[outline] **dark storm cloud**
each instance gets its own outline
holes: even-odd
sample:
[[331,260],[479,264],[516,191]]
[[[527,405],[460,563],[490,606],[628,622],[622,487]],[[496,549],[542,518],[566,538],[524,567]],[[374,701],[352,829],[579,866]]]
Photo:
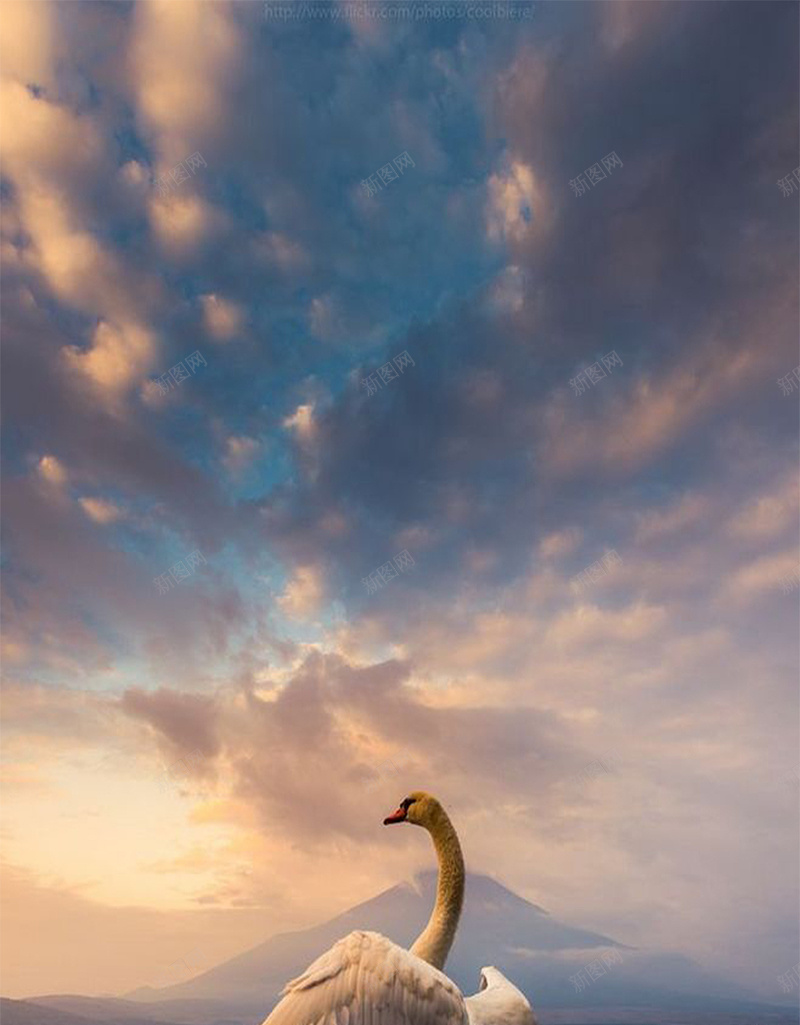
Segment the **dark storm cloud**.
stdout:
[[[520,568],[519,551],[564,519],[576,518],[606,490],[608,475],[644,484],[656,474],[663,489],[695,484],[705,477],[734,418],[763,424],[780,447],[796,429],[789,410],[776,407],[775,378],[793,364],[796,347],[796,233],[774,180],[780,168],[796,166],[795,6],[651,5],[640,15],[628,5],[594,5],[580,18],[550,6],[540,24],[542,39],[524,36],[513,60],[494,87],[485,129],[487,151],[503,140],[510,158],[530,165],[544,196],[529,231],[508,239],[509,258],[519,269],[526,299],[519,310],[499,312],[483,299],[455,300],[427,325],[414,328],[357,371],[361,376],[405,348],[417,364],[369,399],[355,381],[332,406],[320,412],[313,480],[289,485],[269,502],[271,521],[299,561],[322,560],[346,588],[392,555],[393,538],[409,528],[430,528],[437,540],[424,556],[424,586],[447,585],[467,547],[492,545],[499,557],[495,572],[502,577]],[[569,377],[613,348],[625,366],[578,400],[568,390]],[[625,166],[581,198],[571,195],[568,180],[612,150],[618,152]],[[351,518],[352,530],[334,541],[319,530],[319,522],[332,508]],[[611,18],[628,19],[625,45],[604,44]],[[557,419],[550,404],[561,389],[565,394]],[[553,482],[551,461],[572,480]]]

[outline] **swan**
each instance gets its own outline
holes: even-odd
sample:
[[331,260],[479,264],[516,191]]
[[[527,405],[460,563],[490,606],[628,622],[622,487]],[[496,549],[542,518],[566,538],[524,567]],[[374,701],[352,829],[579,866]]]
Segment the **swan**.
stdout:
[[435,847],[439,868],[435,906],[426,927],[408,951],[376,932],[355,931],[340,940],[283,989],[282,999],[261,1025],[537,1025],[526,997],[493,966],[482,968],[479,993],[467,999],[442,970],[455,937],[462,908],[465,882],[464,862],[456,831],[440,802],[429,794],[417,790],[404,799],[396,811],[384,820],[384,825],[408,823],[427,829]]

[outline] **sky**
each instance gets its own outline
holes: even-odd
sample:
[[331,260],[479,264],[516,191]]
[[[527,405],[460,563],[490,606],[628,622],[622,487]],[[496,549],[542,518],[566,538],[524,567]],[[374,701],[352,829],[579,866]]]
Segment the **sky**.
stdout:
[[411,789],[433,791],[452,813],[471,869],[489,874],[562,919],[640,947],[676,951],[778,1000],[778,977],[798,962],[798,388],[798,133],[797,3],[557,3],[427,6],[182,2],[42,3],[2,4],[3,627],[2,994],[17,997],[52,992],[114,993],[166,982],[177,958],[206,968],[282,930],[314,924],[433,864],[429,845],[413,830],[383,831],[380,822]]

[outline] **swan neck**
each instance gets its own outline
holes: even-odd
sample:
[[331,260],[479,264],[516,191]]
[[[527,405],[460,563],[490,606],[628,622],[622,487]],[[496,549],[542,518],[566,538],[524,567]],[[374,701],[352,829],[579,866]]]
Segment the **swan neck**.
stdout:
[[465,884],[465,870],[462,852],[456,832],[445,812],[441,810],[433,824],[429,829],[438,858],[438,876],[435,906],[428,923],[411,948],[412,953],[439,969],[443,969],[454,940],[463,904]]

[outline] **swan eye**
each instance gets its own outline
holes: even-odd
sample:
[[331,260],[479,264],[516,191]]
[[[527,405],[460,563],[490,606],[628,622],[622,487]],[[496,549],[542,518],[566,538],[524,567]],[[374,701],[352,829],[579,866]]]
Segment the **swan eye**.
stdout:
[[416,802],[414,798],[407,798],[402,801],[401,807],[407,812],[411,805]]

